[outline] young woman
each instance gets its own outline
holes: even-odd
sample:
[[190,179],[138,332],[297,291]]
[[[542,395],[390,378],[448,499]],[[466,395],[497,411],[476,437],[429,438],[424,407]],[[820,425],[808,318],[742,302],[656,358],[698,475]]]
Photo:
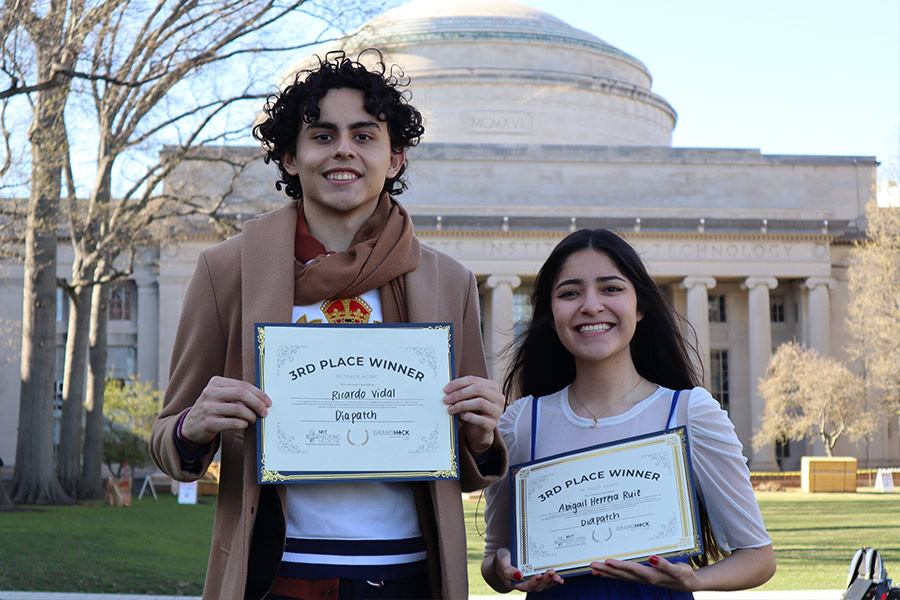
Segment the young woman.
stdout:
[[533,593],[535,598],[654,599],[691,599],[693,590],[743,590],[763,584],[775,573],[774,553],[753,494],[742,447],[724,410],[699,383],[676,313],[650,276],[637,253],[623,238],[607,229],[573,232],[555,248],[539,272],[533,296],[534,315],[526,331],[518,338],[504,392],[510,398],[514,392],[524,396],[511,405],[501,418],[499,428],[509,449],[510,465],[683,425],[687,428],[706,553],[687,564],[651,555],[647,564],[610,559],[591,563],[592,574],[563,579],[552,570],[525,579],[509,559],[509,483],[504,479],[487,490],[487,533],[482,575],[499,593],[516,589]]

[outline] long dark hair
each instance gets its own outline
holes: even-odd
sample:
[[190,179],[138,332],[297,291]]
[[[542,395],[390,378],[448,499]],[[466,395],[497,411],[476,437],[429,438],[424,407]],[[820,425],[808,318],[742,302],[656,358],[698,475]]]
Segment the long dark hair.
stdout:
[[570,234],[555,247],[538,273],[532,298],[533,315],[525,330],[518,336],[509,350],[512,354],[511,367],[504,383],[504,391],[508,398],[527,395],[540,396],[556,392],[571,383],[575,377],[575,359],[563,345],[553,327],[551,303],[553,287],[563,266],[572,254],[585,249],[592,249],[607,255],[635,288],[638,309],[644,316],[637,324],[630,346],[631,356],[639,375],[652,382],[673,389],[689,389],[700,384],[701,376],[691,358],[697,355],[696,348],[685,339],[681,328],[692,331],[689,324],[675,311],[668,298],[649,275],[643,262],[635,250],[620,234],[608,229],[583,229]]
[[[553,250],[538,273],[532,298],[533,316],[526,328],[507,350],[512,354],[511,366],[503,385],[507,399],[529,395],[537,397],[554,393],[575,381],[575,358],[562,344],[552,324],[552,291],[560,272],[571,255],[585,249],[592,249],[607,255],[634,287],[637,299],[637,308],[644,316],[637,324],[629,349],[637,372],[649,381],[674,390],[689,389],[700,385],[702,375],[695,366],[702,363],[691,359],[700,357],[696,347],[686,339],[682,331],[693,331],[689,323],[677,313],[668,298],[650,276],[642,260],[635,250],[620,234],[608,229],[579,230],[567,236]],[[720,559],[727,554],[715,541],[703,501],[698,498],[698,511],[705,554],[691,558],[691,563],[698,568]]]

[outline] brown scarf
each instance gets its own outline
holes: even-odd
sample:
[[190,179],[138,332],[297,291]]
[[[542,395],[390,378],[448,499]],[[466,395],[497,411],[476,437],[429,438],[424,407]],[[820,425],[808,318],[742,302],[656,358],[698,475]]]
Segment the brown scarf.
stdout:
[[[330,253],[316,238],[310,235],[300,204],[295,245],[295,305],[303,306],[326,300],[356,296],[376,288],[380,289],[383,322],[388,323],[400,323],[409,321],[403,275],[415,269],[421,259],[421,249],[418,239],[413,236],[411,218],[398,202],[385,193],[381,197],[373,214],[355,235],[347,252]],[[413,482],[415,499],[421,528],[428,548],[428,568],[433,598],[441,598],[440,556],[434,510],[428,482]]]
[[[385,192],[381,197],[372,216],[356,233],[347,251],[319,256],[307,264],[299,260],[295,263],[294,303],[300,307],[330,299],[348,298],[360,295],[374,289],[380,289],[383,322],[396,323],[408,321],[408,313],[403,276],[418,267],[421,256],[420,243],[414,235],[411,218],[398,202]],[[305,225],[301,201],[298,218]],[[296,246],[302,245],[298,239]]]

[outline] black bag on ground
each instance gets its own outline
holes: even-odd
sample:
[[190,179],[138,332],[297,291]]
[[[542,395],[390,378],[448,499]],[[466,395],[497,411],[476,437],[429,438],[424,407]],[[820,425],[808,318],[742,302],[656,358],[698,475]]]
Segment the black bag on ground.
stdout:
[[[879,552],[875,548],[864,547],[857,550],[851,560],[848,575],[846,591],[841,600],[884,600],[891,598],[900,597],[893,594],[884,564]],[[894,590],[895,594],[900,590]]]

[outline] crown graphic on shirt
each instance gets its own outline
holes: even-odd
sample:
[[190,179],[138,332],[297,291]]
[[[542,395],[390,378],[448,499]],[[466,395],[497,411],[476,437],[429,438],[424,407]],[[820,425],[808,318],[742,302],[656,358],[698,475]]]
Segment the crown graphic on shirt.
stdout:
[[320,307],[328,323],[355,324],[364,324],[369,322],[371,316],[372,310],[371,306],[359,297],[324,301]]

